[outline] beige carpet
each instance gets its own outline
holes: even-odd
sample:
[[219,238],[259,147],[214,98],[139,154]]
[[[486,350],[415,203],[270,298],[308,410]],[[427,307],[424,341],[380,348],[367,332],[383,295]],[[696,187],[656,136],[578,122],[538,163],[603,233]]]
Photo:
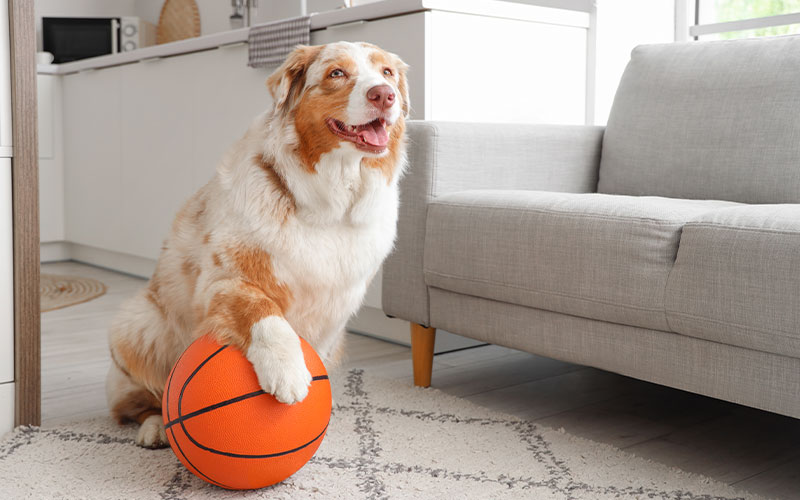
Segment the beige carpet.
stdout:
[[631,499],[712,500],[756,498],[704,477],[692,475],[624,453],[619,450],[478,407],[432,389],[416,389],[400,383],[374,378],[358,369],[333,375],[335,406],[328,434],[313,460],[284,483],[263,490],[242,492],[228,491],[206,484],[186,470],[169,450],[146,451],[133,445],[134,428],[120,428],[105,418],[51,428],[20,428],[0,440],[0,498],[163,499],[441,499]]
[[40,278],[41,312],[46,312],[86,302],[102,295],[107,291],[104,284],[96,280],[89,278],[56,275],[43,273]]

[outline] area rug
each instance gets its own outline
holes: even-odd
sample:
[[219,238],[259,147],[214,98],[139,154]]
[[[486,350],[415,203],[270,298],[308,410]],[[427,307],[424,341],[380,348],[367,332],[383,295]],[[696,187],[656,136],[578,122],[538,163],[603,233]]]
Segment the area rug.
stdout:
[[333,375],[335,406],[328,433],[316,456],[300,471],[279,485],[257,491],[229,491],[207,484],[186,470],[169,449],[150,451],[133,445],[134,427],[119,428],[105,417],[52,428],[21,427],[0,440],[0,498],[139,499],[432,499],[620,499],[721,500],[755,498],[723,484],[642,459],[606,445],[595,443],[480,407],[432,389],[420,389],[370,376],[360,369]]
[[40,279],[41,312],[46,312],[86,302],[102,295],[107,291],[104,284],[96,280],[89,278],[56,275],[50,274],[41,274]]

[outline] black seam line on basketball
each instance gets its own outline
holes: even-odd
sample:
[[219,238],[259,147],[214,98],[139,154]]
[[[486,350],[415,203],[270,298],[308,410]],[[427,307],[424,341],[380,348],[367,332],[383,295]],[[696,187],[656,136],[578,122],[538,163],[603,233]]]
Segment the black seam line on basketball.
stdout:
[[[206,478],[211,483],[224,488],[233,489],[228,486],[212,479],[205,474],[191,462],[182,449],[175,435],[174,429],[170,429],[172,436],[172,442],[189,465],[199,474]],[[167,385],[167,415],[169,415],[169,396],[171,387],[171,383],[175,372],[175,368],[171,371]],[[181,355],[175,365],[177,366],[185,353],[184,351]]]
[[[193,438],[186,428],[183,421],[178,422],[186,437],[196,446],[210,452],[226,456],[237,458],[270,458],[284,455],[298,451],[308,446],[324,435],[329,424],[329,421],[319,435],[310,441],[292,450],[268,455],[243,455],[225,452],[202,445]],[[182,417],[181,412],[182,398],[185,390],[191,380],[207,362],[227,347],[227,345],[222,347],[210,355],[202,362],[194,370],[185,381],[179,395],[178,404],[178,418]]]
[[[175,424],[192,418],[216,409],[264,394],[266,394],[266,392],[262,390],[252,392],[214,404],[200,409],[174,419],[168,422],[165,426],[166,430]],[[329,379],[328,375],[324,375],[320,376],[312,377],[312,381],[327,380]]]
[[203,445],[195,440],[184,428],[185,434],[194,445],[209,452],[233,458],[256,459],[273,458],[283,456],[302,450],[312,444],[324,435],[329,425],[329,421],[328,421],[322,431],[314,438],[308,442],[302,445],[290,450],[269,454],[240,454],[222,451]]
[[[178,405],[178,418],[181,418],[181,410],[182,398],[185,390],[189,383],[202,367],[214,357],[229,346],[227,345],[221,347],[216,351],[210,355],[202,362],[197,366],[184,383],[179,394]],[[172,429],[173,439],[184,457],[191,466],[199,473],[213,483],[228,489],[234,489],[224,484],[212,479],[193,464],[191,462],[181,449],[175,438],[174,429]],[[194,443],[193,439],[189,434],[182,421],[181,423],[181,427],[185,435]]]
[[211,478],[204,473],[196,466],[189,459],[183,451],[175,435],[174,429],[170,429],[172,436],[172,441],[177,448],[181,455],[192,468],[199,474],[203,476],[207,480],[213,484],[225,488],[230,489],[234,489],[230,487]]

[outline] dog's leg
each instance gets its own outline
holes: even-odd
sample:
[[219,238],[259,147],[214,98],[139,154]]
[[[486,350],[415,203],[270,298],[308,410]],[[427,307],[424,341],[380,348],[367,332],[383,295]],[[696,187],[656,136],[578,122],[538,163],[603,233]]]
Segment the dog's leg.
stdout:
[[284,319],[281,305],[264,291],[243,281],[233,280],[215,287],[217,291],[210,302],[208,313],[199,333],[213,333],[221,342],[236,345],[253,365],[262,389],[272,394],[281,402],[291,404],[301,401],[306,397],[312,377],[305,364],[299,337],[289,323]]
[[138,445],[149,448],[160,448],[168,445],[161,416],[161,394],[170,369],[180,351],[179,343],[169,328],[165,314],[159,303],[158,297],[151,288],[147,288],[125,303],[112,325],[110,339],[110,348],[112,360],[106,383],[108,405],[112,415],[119,423],[134,422],[141,424],[135,441]]
[[116,363],[112,362],[107,378],[106,386],[109,405],[113,417],[121,424],[127,422],[134,422],[141,424],[135,441],[137,445],[148,448],[159,448],[164,447],[168,444],[163,424],[160,407],[160,401],[150,391],[132,381],[130,377],[119,368]]

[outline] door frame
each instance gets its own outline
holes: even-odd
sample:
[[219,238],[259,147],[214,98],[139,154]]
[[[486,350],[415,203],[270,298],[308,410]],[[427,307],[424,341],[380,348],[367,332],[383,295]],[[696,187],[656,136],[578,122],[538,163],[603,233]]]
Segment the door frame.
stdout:
[[10,44],[13,142],[12,171],[12,185],[14,284],[15,400],[15,425],[41,425],[41,368],[39,276],[40,272],[39,239],[39,198],[37,120],[36,41],[33,0],[8,0]]

